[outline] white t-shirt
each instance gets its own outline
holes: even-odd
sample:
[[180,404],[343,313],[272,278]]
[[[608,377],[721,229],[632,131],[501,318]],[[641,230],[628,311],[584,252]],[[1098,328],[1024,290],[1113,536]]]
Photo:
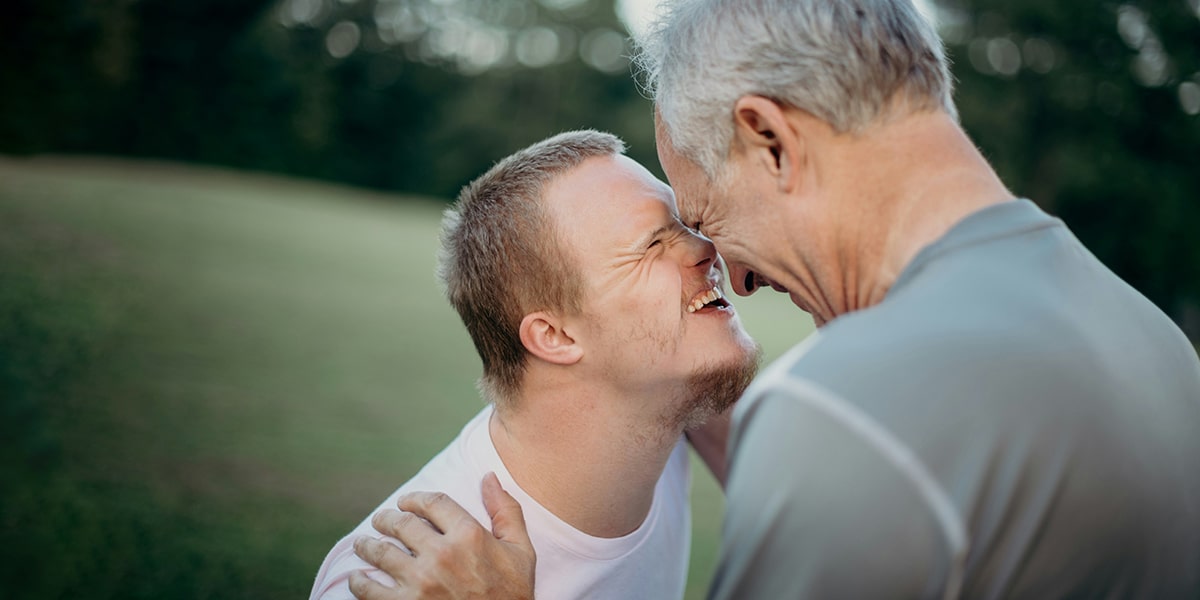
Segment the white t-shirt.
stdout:
[[[686,445],[681,437],[656,485],[652,506],[643,524],[633,532],[620,538],[599,538],[584,533],[567,524],[530,497],[513,480],[496,451],[489,433],[488,422],[493,411],[490,404],[468,423],[453,442],[371,513],[395,507],[398,496],[411,491],[439,491],[448,494],[490,531],[490,520],[482,503],[481,482],[487,471],[495,472],[504,488],[521,504],[536,555],[535,595],[540,600],[580,598],[647,599],[676,599],[684,596],[690,547],[689,464]],[[372,578],[392,587],[396,585],[390,576],[375,569],[354,555],[353,541],[363,535],[384,539],[399,546],[397,539],[385,538],[371,526],[369,515],[356,529],[337,543],[326,557],[316,577],[310,600],[339,600],[353,598],[347,584],[350,573],[365,569]]]

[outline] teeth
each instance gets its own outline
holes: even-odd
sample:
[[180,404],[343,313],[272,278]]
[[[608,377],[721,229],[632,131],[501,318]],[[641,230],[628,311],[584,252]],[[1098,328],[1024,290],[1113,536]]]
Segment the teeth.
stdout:
[[703,308],[704,305],[724,297],[719,287],[714,287],[709,290],[699,295],[688,305],[687,310],[688,313],[692,313]]

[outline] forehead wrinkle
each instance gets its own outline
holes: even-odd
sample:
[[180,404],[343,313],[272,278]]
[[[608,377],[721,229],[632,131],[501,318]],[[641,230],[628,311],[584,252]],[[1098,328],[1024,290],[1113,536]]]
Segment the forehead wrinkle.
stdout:
[[690,227],[695,222],[702,221],[705,216],[703,213],[711,209],[712,184],[700,179],[703,175],[695,171],[693,165],[688,165],[685,173],[677,173],[679,181],[675,182],[675,189],[673,195],[675,199],[675,212],[685,225]]

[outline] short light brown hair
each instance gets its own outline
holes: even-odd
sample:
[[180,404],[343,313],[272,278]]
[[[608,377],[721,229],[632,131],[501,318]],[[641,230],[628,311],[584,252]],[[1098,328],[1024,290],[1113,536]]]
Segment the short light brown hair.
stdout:
[[546,184],[592,157],[622,154],[625,143],[611,134],[588,130],[561,133],[508,156],[462,189],[455,204],[444,212],[438,272],[448,299],[461,317],[484,365],[479,387],[486,399],[500,405],[510,404],[520,388],[527,363],[527,353],[520,339],[519,326],[525,315],[540,310],[578,314],[582,283],[574,264],[546,210],[543,195]]

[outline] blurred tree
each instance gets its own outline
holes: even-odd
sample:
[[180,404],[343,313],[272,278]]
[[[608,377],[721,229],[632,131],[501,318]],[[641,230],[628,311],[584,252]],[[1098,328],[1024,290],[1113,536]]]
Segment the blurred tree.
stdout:
[[[499,157],[560,130],[583,127],[609,130],[627,139],[632,157],[657,170],[648,103],[630,81],[624,32],[609,0],[125,0],[12,0],[0,25],[0,151],[115,153],[205,162],[324,178],[381,188],[448,197]],[[1194,167],[1200,124],[1200,0],[1084,4],[1038,0],[926,0],[934,3],[958,81],[957,99],[964,125],[1012,189],[1064,218],[1095,253],[1200,339],[1200,239],[1190,233],[1200,224],[1200,179]]]
[[279,125],[280,116],[288,114],[290,94],[278,94],[280,79],[288,75],[256,27],[274,0],[208,0],[204,2],[175,2],[171,0],[142,0],[134,4],[131,13],[137,25],[132,43],[137,49],[133,64],[133,74],[118,96],[118,107],[106,120],[107,128],[101,134],[102,143],[129,153],[244,166],[281,167],[271,156],[272,140],[280,140],[288,131]]
[[375,186],[449,196],[497,159],[525,145],[566,129],[589,127],[613,131],[630,143],[632,156],[648,164],[656,164],[648,103],[630,83],[625,35],[609,0],[461,0],[441,3],[428,0],[370,0],[358,1],[286,0],[278,6],[278,21],[304,43],[310,56],[320,57],[328,74],[336,116],[324,125],[330,142],[322,172],[332,177]]
[[625,35],[609,0],[214,0],[181,3],[168,0],[68,0],[57,3],[15,0],[0,36],[0,152],[104,152],[213,163],[321,177],[375,187],[448,196],[499,157],[560,130],[583,127],[605,128],[626,138],[636,159],[655,164],[648,104],[630,83]]
[[65,0],[49,3],[36,0],[13,0],[5,4],[4,18],[0,19],[0,150],[23,153],[56,150],[93,135],[91,126],[104,116],[113,92],[125,82],[132,72],[132,49],[129,43],[129,34],[133,23],[129,13],[130,0]]
[[1200,6],[1196,0],[1085,4],[1031,0],[938,0],[939,18],[954,64],[962,122],[1012,189],[1062,217],[1097,256],[1176,319],[1194,340],[1200,339],[1200,238],[1200,178],[1196,156],[1200,135]]

